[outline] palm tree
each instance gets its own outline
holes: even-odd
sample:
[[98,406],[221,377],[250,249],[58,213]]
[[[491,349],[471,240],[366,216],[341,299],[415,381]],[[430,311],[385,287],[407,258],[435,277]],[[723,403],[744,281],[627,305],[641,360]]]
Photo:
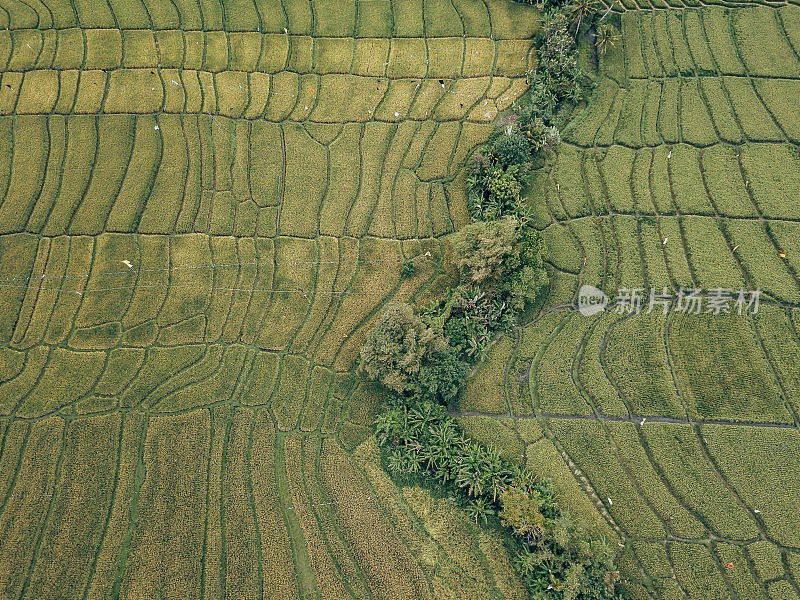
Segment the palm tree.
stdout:
[[598,29],[595,41],[595,45],[600,55],[604,55],[610,47],[613,47],[620,38],[620,37],[613,25],[609,23],[603,23]]
[[478,519],[481,518],[485,523],[488,516],[492,515],[496,512],[491,503],[482,497],[478,497],[470,501],[466,508],[469,515],[474,518],[476,525],[478,524]]
[[485,466],[484,470],[488,484],[487,494],[490,490],[493,495],[493,501],[497,501],[497,495],[503,491],[510,482],[511,472],[506,466],[498,451],[491,447],[486,453],[484,461]]
[[574,23],[576,23],[575,35],[577,39],[582,21],[586,18],[590,17],[595,14],[597,6],[597,0],[573,0],[573,2],[570,6],[570,20]]
[[389,410],[377,417],[375,422],[376,434],[376,438],[379,445],[383,445],[397,437],[402,430],[403,423],[404,419],[400,416],[399,411],[393,410]]
[[467,493],[471,496],[478,496],[482,494],[487,481],[485,467],[484,455],[485,451],[483,447],[477,444],[472,444],[467,447],[461,467],[459,469],[456,482],[460,487],[467,489]]

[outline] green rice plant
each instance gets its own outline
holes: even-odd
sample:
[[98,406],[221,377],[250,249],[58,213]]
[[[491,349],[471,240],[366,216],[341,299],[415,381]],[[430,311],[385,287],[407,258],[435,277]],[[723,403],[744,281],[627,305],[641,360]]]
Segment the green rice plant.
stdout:
[[10,36],[12,44],[11,54],[7,64],[7,69],[15,71],[26,71],[35,67],[37,59],[43,48],[43,41],[42,34],[34,29],[19,29],[10,31]]
[[676,317],[669,333],[677,382],[693,414],[702,419],[728,419],[734,421],[767,421],[786,422],[791,420],[769,365],[762,354],[746,316],[705,314]]
[[640,220],[639,224],[644,265],[647,276],[647,281],[648,285],[660,291],[665,287],[672,288],[672,281],[667,266],[664,249],[665,245],[663,240],[659,234],[655,223]]
[[800,556],[796,553],[787,553],[788,563],[790,566],[790,571],[796,579],[798,573],[800,573]]
[[41,345],[32,347],[27,353],[28,361],[21,372],[0,384],[0,391],[3,395],[0,409],[3,415],[10,415],[18,404],[24,399],[39,380],[47,363],[50,351],[48,347]]
[[606,370],[600,359],[600,347],[609,325],[619,317],[608,311],[598,318],[585,339],[583,354],[577,368],[577,377],[599,412],[607,415],[624,416],[628,414],[628,410],[618,392],[614,387],[606,374]]
[[704,455],[694,431],[688,425],[657,423],[650,423],[642,428],[642,433],[654,459],[659,467],[661,472],[677,495],[712,532],[738,539],[747,539],[757,535],[758,529],[719,478]]
[[305,491],[303,482],[306,477],[302,470],[303,461],[302,452],[303,438],[297,435],[290,435],[285,438],[285,461],[289,492],[288,502],[291,507],[291,511],[299,523],[305,543],[304,547],[308,554],[310,565],[314,573],[315,583],[323,589],[330,590],[334,597],[344,598],[348,595],[341,579],[341,575],[336,568],[328,549],[318,523],[315,518],[314,510]]
[[679,80],[675,78],[668,78],[663,81],[661,98],[658,116],[658,126],[660,134],[664,141],[670,143],[677,143],[680,137],[679,130],[680,125],[679,118]]
[[742,8],[733,12],[732,27],[740,56],[747,66],[749,73],[754,75],[777,76],[795,73],[798,67],[798,61],[795,53],[789,45],[777,20],[777,14],[773,9],[764,7]]
[[763,306],[754,320],[757,334],[762,343],[766,354],[779,380],[788,400],[797,411],[800,406],[800,382],[798,375],[797,354],[786,350],[793,348],[798,342],[792,334],[792,324],[790,315],[782,310],[769,306]]
[[171,586],[176,594],[199,593],[201,582],[201,558],[199,554],[178,552],[177,548],[203,548],[203,528],[194,526],[201,521],[206,510],[205,502],[175,502],[178,497],[205,498],[207,479],[206,465],[209,448],[210,425],[208,414],[151,417],[143,443],[141,461],[148,466],[146,471],[141,467],[138,484],[138,514],[143,526],[135,528],[129,539],[130,546],[126,548],[126,558],[124,574],[117,584],[123,595],[137,595],[145,589],[158,589],[164,585],[154,574],[154,561],[162,562],[155,548],[163,542],[163,531],[171,531],[169,545],[174,544],[175,550],[169,553],[171,560],[161,567],[177,575]]
[[283,132],[286,150],[286,165],[283,202],[279,227],[279,232],[284,235],[309,236],[315,234],[319,228],[317,219],[320,204],[322,200],[321,195],[325,187],[326,167],[326,153],[300,126],[287,124],[283,126]]
[[565,147],[558,152],[558,162],[553,172],[559,186],[559,197],[563,202],[570,217],[581,217],[591,214],[591,204],[586,196],[586,192],[581,174],[581,164],[584,159],[584,152],[567,147]]
[[59,79],[59,72],[50,70],[38,70],[25,72],[16,106],[14,111],[17,115],[49,113],[54,109],[58,97]]
[[725,581],[720,574],[715,561],[708,548],[702,545],[673,542],[668,545],[668,550],[677,580],[690,596],[721,600],[729,597]]
[[[208,363],[199,364],[170,380],[169,385],[161,388],[158,393],[151,396],[154,400],[163,395],[164,397],[153,404],[156,409],[169,412],[194,408],[200,406],[225,402],[233,397],[235,385],[241,376],[247,353],[242,345],[232,345],[225,348],[224,354],[220,352]],[[218,345],[210,346],[207,355],[214,355]]]
[[491,34],[490,14],[484,7],[476,5],[466,0],[454,0],[453,4],[458,12],[464,28],[464,34],[468,39],[472,37],[487,37]]
[[698,77],[691,80],[682,80],[680,98],[680,115],[681,121],[680,128],[683,141],[698,146],[707,146],[716,142],[718,138],[713,126],[709,112],[700,91],[700,81]]
[[737,255],[744,264],[744,268],[751,274],[757,287],[772,296],[782,300],[794,303],[800,300],[800,290],[797,282],[787,268],[785,263],[780,257],[773,242],[768,238],[768,233],[762,225],[753,221],[731,220],[725,223],[725,232],[731,242],[737,249]]
[[526,451],[528,467],[535,470],[541,477],[546,477],[557,491],[559,499],[570,513],[580,519],[591,532],[608,540],[613,540],[619,537],[617,533],[600,514],[594,503],[587,494],[552,443],[549,439],[541,439],[529,445]]
[[672,41],[669,36],[668,11],[655,11],[650,14],[650,23],[646,23],[651,28],[649,33],[653,38],[656,53],[662,66],[664,75],[668,77],[673,76],[678,74],[679,70],[675,60]]
[[243,593],[257,595],[263,585],[263,575],[259,563],[261,544],[255,510],[253,504],[252,483],[250,471],[250,459],[248,455],[254,412],[248,409],[234,411],[227,424],[225,444],[223,452],[224,470],[220,480],[220,491],[226,495],[221,519],[226,559],[224,565],[225,588],[239,590]]
[[647,575],[653,579],[670,578],[673,574],[664,543],[640,541],[631,542],[631,546],[636,557]]
[[28,152],[14,152],[9,171],[8,182],[0,211],[0,222],[4,225],[0,229],[4,233],[13,233],[22,231],[34,208],[38,193],[41,189],[45,175],[49,145],[40,140],[47,140],[47,122],[42,116],[22,116],[14,118],[11,139],[19,144],[24,140],[28,140]]
[[614,132],[616,131],[623,103],[628,90],[621,89],[614,97],[609,109],[597,130],[594,140],[594,146],[611,146],[614,141]]
[[310,368],[308,361],[300,356],[287,355],[282,358],[278,384],[271,400],[271,409],[274,415],[279,429],[288,431],[297,427],[299,416],[304,406]]
[[[629,175],[632,171],[637,152],[621,146],[612,146],[599,164],[608,193],[609,201],[613,211],[628,214],[634,214],[634,202],[631,192]],[[625,177],[619,177],[619,173],[624,173]]]
[[689,9],[682,12],[685,38],[688,44],[690,53],[693,61],[701,73],[713,72],[717,70],[712,54],[707,42],[702,20],[702,11]]
[[586,420],[552,420],[547,423],[573,462],[589,480],[594,490],[618,525],[626,532],[636,532],[644,537],[659,537],[664,535],[664,526],[630,480],[620,462],[613,442],[602,429],[598,422]]
[[671,178],[671,186],[676,202],[683,214],[712,216],[714,212],[704,186],[699,164],[699,154],[698,150],[688,145],[681,144],[674,146],[671,150],[668,167]]
[[572,230],[584,249],[585,261],[583,266],[584,274],[584,281],[593,285],[599,286],[602,284],[604,273],[604,256],[600,229],[594,219],[590,217],[574,220],[571,223]]
[[[780,544],[794,545],[799,536],[790,516],[797,510],[798,498],[792,491],[797,484],[797,473],[798,441],[791,431],[774,428],[709,426],[703,426],[703,435],[709,439],[708,448],[722,471],[747,505],[753,510],[759,510],[757,517],[764,525],[770,536]],[[771,485],[758,485],[768,480]]]
[[107,362],[95,388],[105,395],[119,395],[133,379],[143,364],[145,357],[145,350],[140,348],[114,348],[108,354]]
[[614,136],[616,141],[628,147],[637,147],[643,145],[642,134],[642,123],[645,100],[649,82],[645,80],[629,80],[629,86],[624,99],[620,116]]
[[169,380],[173,373],[178,373],[199,362],[205,355],[204,347],[199,345],[188,345],[169,348],[148,348],[145,361],[135,378],[120,397],[120,406],[127,407],[137,406],[164,382]]
[[756,217],[757,213],[747,194],[747,189],[741,179],[741,174],[736,156],[737,150],[726,145],[718,144],[704,150],[701,156],[703,173],[711,198],[721,215],[736,217]]
[[751,560],[760,579],[763,581],[781,578],[785,573],[781,556],[781,551],[776,545],[768,541],[757,541],[744,547],[747,557]]
[[642,42],[640,34],[640,25],[641,13],[634,11],[623,13],[621,19],[621,31],[625,42],[623,46],[625,59],[626,74],[630,77],[646,77],[648,74],[645,65],[641,46]]
[[688,256],[698,280],[697,284],[704,289],[722,288],[739,289],[744,285],[743,276],[726,243],[718,224],[713,218],[700,216],[684,216],[683,220]]
[[749,569],[746,557],[741,547],[737,545],[726,543],[718,543],[712,547],[717,559],[725,568],[725,577],[736,594],[740,597],[763,597],[759,582]]
[[797,96],[800,91],[800,82],[795,80],[759,78],[754,80],[756,92],[767,108],[777,121],[780,127],[790,140],[796,143],[800,140],[800,121],[796,111],[792,108],[790,99]]
[[506,368],[513,352],[513,340],[507,336],[499,340],[492,349],[487,361],[478,364],[472,369],[465,387],[458,400],[459,411],[476,411],[490,413],[506,413],[510,410],[505,395],[505,380]]
[[707,7],[701,13],[701,20],[715,62],[720,73],[724,74],[739,75],[745,75],[745,68],[739,57],[738,51],[731,36],[731,26],[729,14],[730,10],[720,7]]
[[579,250],[566,227],[560,224],[552,224],[545,229],[542,233],[542,238],[550,252],[549,258],[557,268],[569,272],[574,273],[578,272],[582,263],[582,258]]
[[652,150],[653,154],[648,181],[651,197],[651,201],[657,212],[663,215],[670,215],[675,214],[676,210],[669,186],[668,161],[667,157],[671,148],[662,146]]
[[525,460],[525,446],[521,440],[515,428],[516,421],[509,419],[481,416],[464,416],[456,418],[458,423],[469,437],[498,450],[503,458],[509,462],[522,466]]
[[598,131],[615,103],[616,96],[622,93],[618,84],[612,80],[604,78],[598,84],[593,93],[591,102],[585,113],[572,123],[566,127],[562,133],[564,140],[587,146],[593,144]]
[[390,41],[384,38],[359,38],[355,40],[355,55],[353,58],[352,71],[354,75],[367,75],[375,77],[379,77],[385,74],[387,65],[383,64],[387,59],[389,53]]
[[[608,427],[620,454],[621,459],[635,475],[638,486],[643,490],[649,503],[673,535],[688,538],[702,538],[707,532],[706,527],[673,496],[650,460],[637,432],[637,426],[632,423],[619,423],[609,422]],[[650,569],[658,569],[660,565],[652,565]]]
[[653,32],[653,14],[641,13],[639,26],[642,51],[646,70],[650,76],[657,77],[664,77],[664,70],[655,45],[655,40]]
[[549,338],[547,346],[531,377],[530,385],[534,386],[536,399],[542,412],[554,414],[575,414],[586,415],[591,414],[591,408],[581,396],[573,380],[572,368],[574,356],[589,325],[588,320],[579,316],[575,316],[562,323],[560,330],[554,331],[553,337]]
[[721,78],[715,77],[701,77],[699,80],[702,92],[708,102],[708,106],[716,129],[723,140],[735,143],[743,141],[743,133],[740,128],[732,106],[728,99],[727,90],[723,87]]
[[770,218],[792,218],[796,213],[793,209],[800,194],[800,160],[791,145],[783,144],[754,144],[741,147],[742,177],[764,216]]
[[771,582],[766,586],[770,597],[780,598],[781,597],[790,598],[797,597],[797,594],[793,585],[787,580],[783,579],[775,582]]
[[684,19],[681,13],[677,11],[670,11],[665,13],[667,18],[667,31],[672,44],[674,60],[679,73],[686,75],[695,72],[696,68],[688,46],[688,41],[684,33]]
[[724,84],[727,89],[739,122],[744,132],[745,136],[751,140],[758,141],[782,140],[783,136],[757,95],[753,86],[749,79],[737,77],[723,77]]
[[[600,359],[608,372],[611,380],[634,415],[643,417],[657,415],[679,417],[684,413],[671,381],[670,369],[666,352],[663,342],[665,318],[658,307],[649,313],[647,306],[649,299],[643,299],[643,310],[640,314],[621,321],[606,331],[606,344]],[[638,358],[634,361],[629,360],[634,352]]]
[[304,409],[300,426],[301,430],[306,431],[312,431],[318,428],[322,419],[324,406],[327,401],[329,391],[333,378],[333,372],[316,365],[312,370],[310,379],[308,399],[307,404]]
[[658,81],[652,80],[647,82],[646,90],[643,103],[641,126],[642,143],[646,146],[655,146],[661,143],[662,140],[658,130],[658,122],[660,99],[662,91],[662,84]]
[[[319,459],[319,481],[325,493],[331,500],[331,510],[334,520],[351,549],[373,593],[385,594],[390,591],[398,597],[407,594],[414,596],[424,593],[427,585],[423,572],[408,550],[393,532],[375,499],[366,500],[373,495],[369,486],[350,458],[343,452],[333,439],[327,438],[322,443],[322,449]],[[353,497],[363,498],[361,502],[352,502]]]
[[[24,452],[18,455],[17,464],[13,467],[16,478],[13,493],[9,495],[5,505],[9,512],[3,514],[2,525],[6,531],[3,544],[0,548],[1,568],[5,589],[14,594],[21,593],[25,585],[27,569],[13,568],[17,565],[32,566],[39,538],[39,530],[47,526],[48,511],[42,511],[42,495],[53,495],[56,490],[56,457],[64,440],[65,426],[63,420],[54,418],[39,421],[28,427]],[[84,516],[92,521],[102,516],[98,514]],[[89,512],[84,504],[82,512]],[[105,500],[106,490],[102,492]],[[55,585],[64,585],[63,581]]]
[[636,230],[637,224],[635,217],[628,215],[614,215],[611,220],[612,226],[620,243],[618,249],[619,262],[618,285],[624,288],[639,288],[643,286],[644,268],[638,234]]
[[776,10],[776,17],[788,42],[789,46],[796,51],[800,46],[800,33],[798,33],[797,27],[800,22],[800,17],[798,17],[796,2],[794,2],[795,6],[789,4],[785,7],[781,7]]

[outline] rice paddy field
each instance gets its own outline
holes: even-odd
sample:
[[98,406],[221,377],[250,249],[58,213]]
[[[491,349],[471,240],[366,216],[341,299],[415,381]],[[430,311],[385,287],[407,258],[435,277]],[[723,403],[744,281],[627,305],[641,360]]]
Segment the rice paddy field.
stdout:
[[[574,112],[552,163],[538,174],[530,193],[537,225],[549,243],[552,282],[545,308],[529,323],[498,342],[487,361],[475,369],[460,401],[461,423],[478,438],[501,444],[507,456],[553,477],[563,502],[617,545],[626,597],[638,599],[725,599],[792,600],[800,598],[800,462],[800,336],[800,110],[800,7],[785,3],[639,3],[623,0],[608,17],[621,23],[621,39],[600,61],[602,74],[588,107]],[[763,292],[758,314],[663,314],[660,308],[634,316],[609,309],[590,317],[575,311],[575,298],[581,285],[597,286],[613,299],[620,288],[654,289],[674,294],[681,288],[760,288]]]
[[[0,598],[53,598],[524,598],[499,533],[479,528],[449,503],[415,487],[398,488],[381,469],[371,429],[381,395],[356,379],[350,370],[370,323],[386,303],[425,297],[441,287],[441,238],[466,222],[464,166],[471,151],[489,136],[494,118],[524,92],[538,21],[534,9],[498,0],[256,0],[0,0]],[[401,263],[415,258],[415,275],[401,280]]]
[[[443,288],[443,237],[467,223],[464,167],[472,150],[489,137],[495,118],[526,90],[526,73],[535,67],[536,10],[501,0],[0,0],[0,598],[527,598],[500,536],[419,487],[399,487],[382,471],[371,428],[381,393],[351,372],[366,331],[387,302],[424,300]],[[472,436],[501,446],[505,457],[552,478],[563,505],[618,547],[626,597],[637,599],[800,599],[800,136],[800,7],[793,2],[623,2],[609,14],[621,24],[622,39],[603,58],[591,103],[573,114],[556,154],[529,186],[535,222],[549,245],[552,283],[546,305],[533,321],[498,341],[459,400],[460,423]],[[758,315],[579,315],[571,303],[584,283],[613,294],[620,287],[760,287],[764,294]],[[401,278],[402,260],[415,259],[414,276]]]

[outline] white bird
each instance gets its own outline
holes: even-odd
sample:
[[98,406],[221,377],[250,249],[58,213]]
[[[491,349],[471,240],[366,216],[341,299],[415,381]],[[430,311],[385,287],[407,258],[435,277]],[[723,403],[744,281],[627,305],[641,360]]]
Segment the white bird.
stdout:
[[736,251],[738,249],[739,245],[738,244],[734,246],[732,250],[732,251]]
[[129,269],[133,266],[131,262],[127,260],[122,260],[121,262],[126,265]]
[[283,28],[284,34],[287,34],[288,36],[288,29],[285,27]]
[[669,160],[671,157],[671,150],[670,150],[667,157]]
[[760,510],[756,509],[754,511],[755,514],[759,514],[760,512]]
[[607,498],[610,506],[611,504],[613,507],[613,503],[610,497],[608,498]]
[[642,422],[641,420],[640,426],[643,426],[646,420],[646,417],[643,417]]
[[662,245],[666,245],[667,241],[668,241],[668,237],[666,237],[663,241]]

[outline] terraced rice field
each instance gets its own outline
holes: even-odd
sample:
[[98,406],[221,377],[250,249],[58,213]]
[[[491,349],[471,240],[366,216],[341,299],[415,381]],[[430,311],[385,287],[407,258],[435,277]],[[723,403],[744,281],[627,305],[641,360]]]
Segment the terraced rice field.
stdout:
[[[540,174],[532,191],[537,223],[550,245],[553,280],[546,308],[534,321],[500,342],[487,362],[477,370],[460,404],[463,424],[482,440],[501,440],[508,457],[551,473],[565,503],[618,543],[626,591],[633,598],[797,599],[800,595],[800,530],[798,518],[800,479],[800,368],[800,129],[800,8],[787,4],[689,7],[655,4],[621,12],[622,40],[603,61],[604,72],[588,110],[575,114],[552,166]],[[653,313],[627,317],[609,310],[589,318],[578,313],[572,304],[582,284],[598,286],[613,297],[619,288],[718,288],[762,288],[764,294],[758,315],[690,315]]]
[[[462,170],[470,151],[488,137],[492,119],[524,91],[537,19],[532,9],[494,0],[306,1],[0,0],[0,534],[0,595],[4,598],[523,598],[523,592],[498,535],[475,527],[452,507],[417,488],[398,489],[378,467],[377,448],[367,438],[378,405],[375,390],[357,383],[349,371],[372,318],[388,301],[418,298],[439,286],[441,237],[467,221]],[[400,265],[405,258],[418,258],[415,276],[400,280]]]

